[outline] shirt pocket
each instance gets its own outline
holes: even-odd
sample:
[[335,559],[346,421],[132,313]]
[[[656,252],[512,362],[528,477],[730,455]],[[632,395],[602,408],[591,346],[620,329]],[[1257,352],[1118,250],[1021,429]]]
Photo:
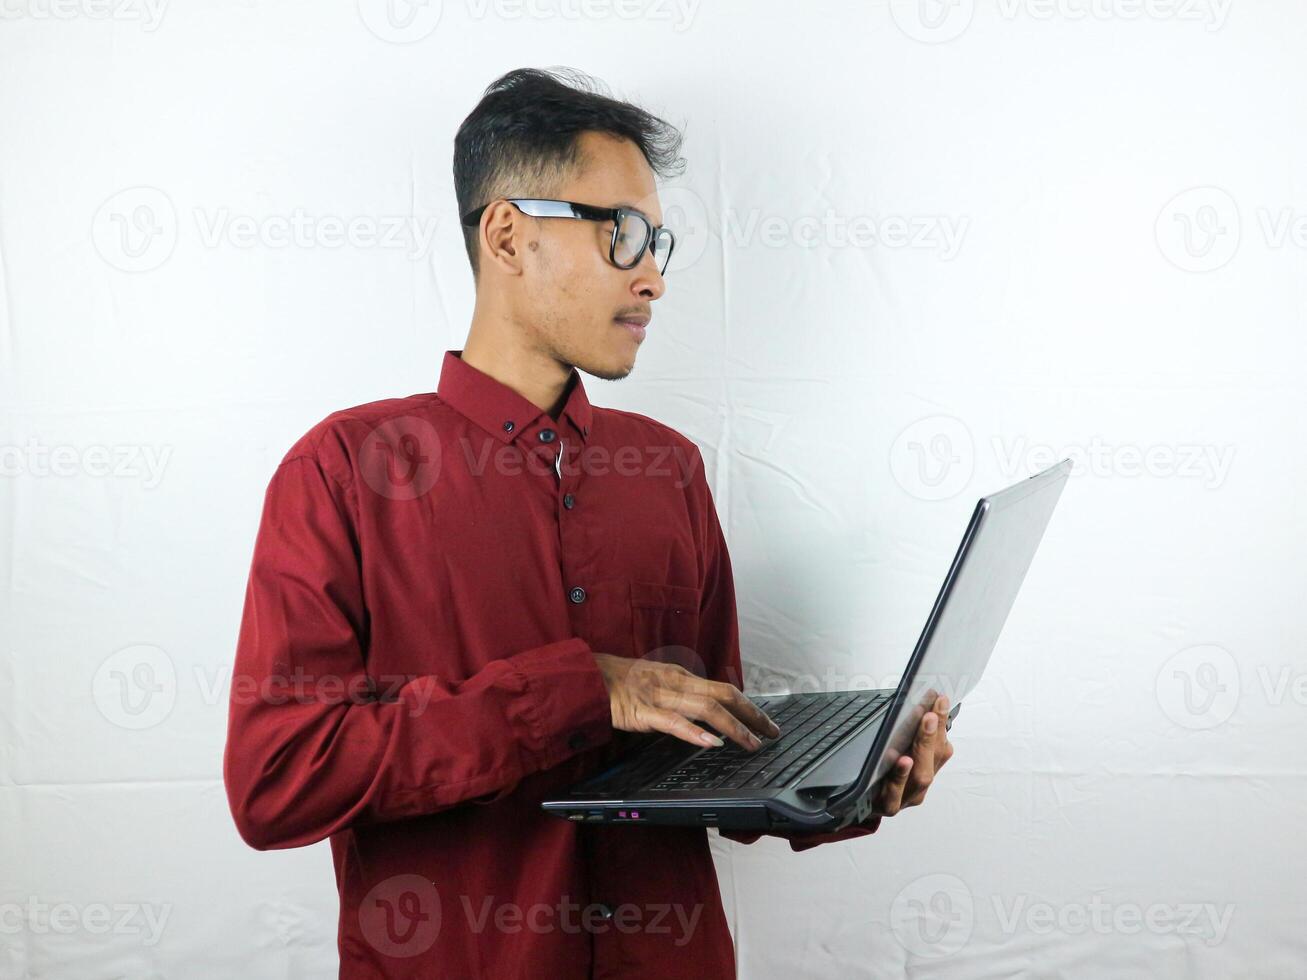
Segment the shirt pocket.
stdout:
[[661,583],[630,581],[630,596],[633,653],[635,657],[679,663],[693,672],[703,675],[702,659],[697,652],[701,590],[697,587]]

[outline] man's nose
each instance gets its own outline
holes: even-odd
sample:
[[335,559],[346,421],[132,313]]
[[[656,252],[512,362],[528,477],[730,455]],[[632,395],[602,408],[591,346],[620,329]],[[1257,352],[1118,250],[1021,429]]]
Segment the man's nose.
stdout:
[[655,300],[661,297],[665,291],[666,286],[664,278],[658,270],[656,260],[647,252],[637,267],[638,274],[632,282],[632,292],[643,299]]

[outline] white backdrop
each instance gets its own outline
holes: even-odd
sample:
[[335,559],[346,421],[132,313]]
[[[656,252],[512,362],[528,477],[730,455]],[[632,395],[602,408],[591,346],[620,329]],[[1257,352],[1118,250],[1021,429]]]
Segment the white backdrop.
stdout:
[[783,842],[713,843],[743,977],[1290,977],[1302,975],[1307,678],[1302,513],[1305,325],[1307,8],[1272,0],[931,0],[902,3],[685,0],[443,0],[421,5],[293,1],[4,0],[0,46],[0,977],[281,978],[334,975],[336,904],[328,846],[262,854],[244,847],[230,821],[220,776],[228,676],[263,488],[290,443],[334,408],[435,389],[442,352],[462,345],[473,302],[450,179],[452,135],[487,83],[513,66],[571,64],[686,127],[689,170],[661,198],[684,238],[634,375],[619,385],[586,378],[594,402],[660,417],[702,445],[735,567],[746,667],[752,679],[843,685],[892,682],[915,640],[975,498],[1070,454],[1078,464],[987,674],[952,730],[958,752],[926,801],[867,839],[794,855]]

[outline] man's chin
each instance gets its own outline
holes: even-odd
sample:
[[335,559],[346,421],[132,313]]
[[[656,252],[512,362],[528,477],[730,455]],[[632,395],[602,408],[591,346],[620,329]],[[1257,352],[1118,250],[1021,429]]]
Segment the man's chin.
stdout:
[[609,361],[577,361],[574,365],[578,370],[603,380],[611,381],[622,380],[631,374],[635,365],[634,357],[628,362],[623,363],[619,357]]

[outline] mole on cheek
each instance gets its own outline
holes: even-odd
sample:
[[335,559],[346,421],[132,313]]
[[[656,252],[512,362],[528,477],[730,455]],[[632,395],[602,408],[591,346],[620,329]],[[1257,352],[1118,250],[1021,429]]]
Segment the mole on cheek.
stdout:
[[528,242],[528,248],[533,252],[538,250],[538,241],[534,240]]

